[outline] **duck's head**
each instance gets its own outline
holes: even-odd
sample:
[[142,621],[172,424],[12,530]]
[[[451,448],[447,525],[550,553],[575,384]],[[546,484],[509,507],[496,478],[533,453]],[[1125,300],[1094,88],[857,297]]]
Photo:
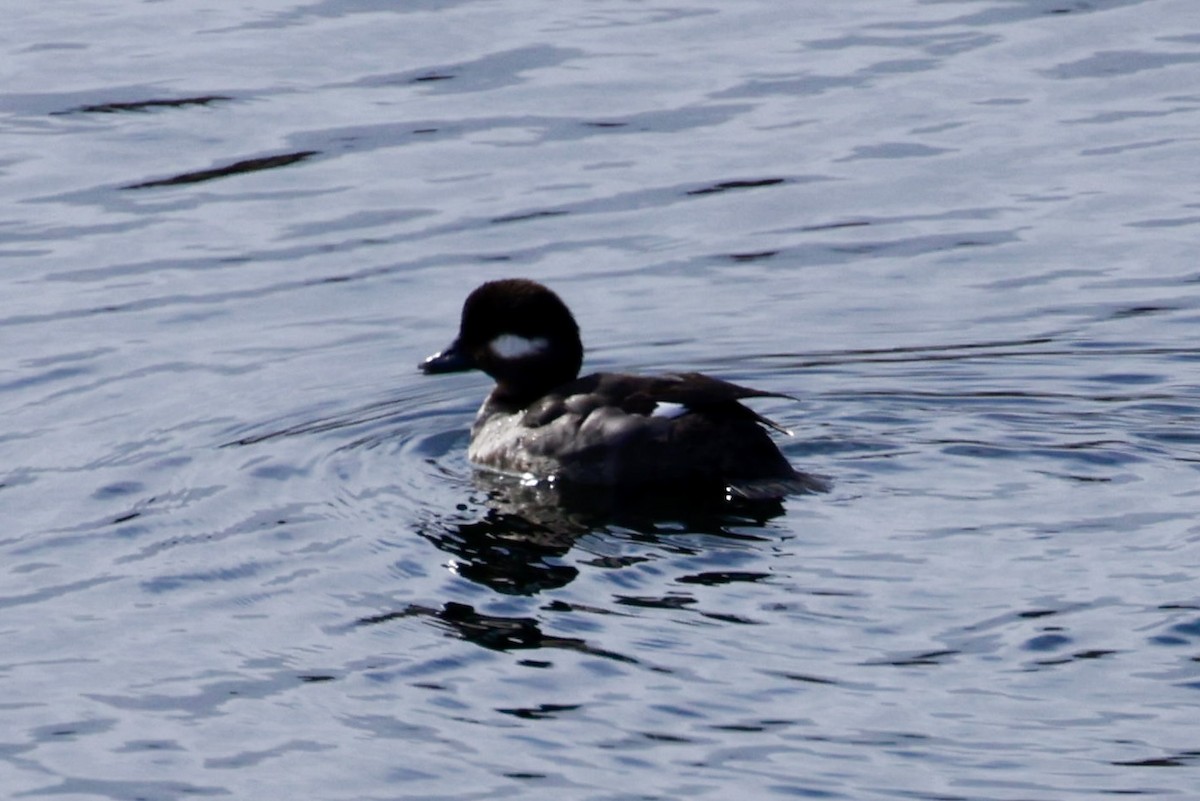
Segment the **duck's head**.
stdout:
[[464,303],[458,336],[447,348],[427,358],[418,366],[426,375],[480,369],[496,380],[498,395],[517,401],[529,401],[577,377],[582,364],[583,350],[577,324],[568,308],[556,294],[541,284],[527,279],[503,279],[484,283],[471,292]]

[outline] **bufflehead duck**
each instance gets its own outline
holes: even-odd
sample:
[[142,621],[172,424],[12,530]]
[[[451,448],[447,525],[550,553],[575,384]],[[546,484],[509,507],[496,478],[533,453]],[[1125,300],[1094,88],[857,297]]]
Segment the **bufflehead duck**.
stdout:
[[603,372],[578,378],[584,354],[576,321],[563,301],[545,286],[527,279],[505,279],[486,282],[471,292],[464,303],[458,336],[450,346],[418,365],[426,375],[480,369],[497,381],[473,422],[468,457],[474,464],[503,472],[581,484],[614,487],[674,486],[681,487],[718,486],[730,495],[747,498],[778,498],[786,494],[826,490],[823,479],[794,470],[762,427],[786,431],[739,402],[747,398],[788,396],[744,387],[697,373],[645,376]]

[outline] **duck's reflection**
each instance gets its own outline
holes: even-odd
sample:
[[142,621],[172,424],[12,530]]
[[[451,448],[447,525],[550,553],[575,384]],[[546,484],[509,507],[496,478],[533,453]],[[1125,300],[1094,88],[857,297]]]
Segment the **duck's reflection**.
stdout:
[[693,493],[656,491],[638,493],[538,482],[524,482],[510,477],[481,472],[474,477],[481,498],[475,507],[459,508],[453,513],[425,523],[417,532],[452,557],[451,566],[461,576],[503,594],[532,595],[569,584],[578,574],[578,568],[558,562],[584,535],[618,529],[643,541],[653,541],[690,532],[744,540],[748,535],[734,528],[761,527],[785,511],[780,500],[737,501]]
[[636,663],[636,659],[592,646],[582,639],[544,634],[537,620],[531,618],[488,615],[476,611],[471,605],[449,601],[440,610],[413,604],[400,612],[387,613],[358,620],[358,625],[374,625],[408,617],[426,617],[451,630],[460,638],[490,650],[501,651],[553,648],[575,651],[625,662]]
[[[473,478],[477,492],[471,502],[421,524],[417,532],[449,557],[450,568],[460,577],[504,595],[532,596],[566,586],[579,575],[579,569],[563,560],[581,537],[613,531],[649,547],[692,533],[741,540],[767,539],[744,531],[748,528],[760,528],[785,511],[781,500],[732,500],[726,496],[679,491],[625,492],[521,481],[507,476],[481,472]],[[360,625],[378,624],[400,617],[430,617],[463,639],[492,650],[555,648],[573,650],[625,661],[637,660],[597,648],[580,639],[545,634],[535,618],[488,615],[465,603],[450,600],[439,609],[420,605],[359,620]],[[599,559],[583,563],[611,567],[644,560]]]
[[555,563],[552,559],[566,555],[578,535],[563,524],[549,523],[497,508],[488,508],[481,518],[465,522],[439,521],[423,526],[420,533],[439,549],[452,556],[451,567],[461,577],[504,594],[529,595],[567,585],[578,575],[577,567]]

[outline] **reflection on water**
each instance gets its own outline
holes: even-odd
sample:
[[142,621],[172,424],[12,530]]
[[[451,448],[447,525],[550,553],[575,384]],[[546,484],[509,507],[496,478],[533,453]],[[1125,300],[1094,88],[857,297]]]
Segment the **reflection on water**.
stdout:
[[503,594],[532,595],[568,584],[578,576],[578,568],[554,562],[568,553],[578,539],[595,531],[618,528],[649,543],[681,531],[740,539],[748,535],[734,532],[733,527],[760,526],[785,512],[781,500],[730,500],[693,494],[689,497],[685,490],[644,492],[530,482],[477,470],[474,482],[486,495],[479,510],[468,509],[419,524],[415,531],[451,557],[455,573]]
[[535,649],[562,649],[637,664],[636,659],[593,647],[581,639],[548,635],[544,633],[538,620],[533,618],[506,617],[480,614],[471,606],[455,602],[448,602],[439,610],[413,605],[400,612],[377,615],[357,621],[359,625],[378,625],[394,619],[417,616],[429,618],[466,641],[490,650],[505,651]]
[[[470,507],[418,524],[415,531],[451,558],[448,567],[453,574],[504,595],[534,596],[564,587],[580,575],[580,568],[562,561],[579,539],[599,532],[619,530],[648,550],[663,547],[678,551],[669,541],[684,534],[744,542],[765,542],[767,538],[747,532],[785,513],[782,501],[686,498],[682,492],[674,495],[635,493],[528,482],[479,470],[473,480],[483,497]],[[359,625],[374,625],[411,617],[426,617],[465,640],[491,650],[564,649],[635,664],[639,658],[597,647],[584,639],[547,634],[538,618],[484,614],[469,604],[450,601],[439,609],[411,604],[399,611],[376,614],[358,620]],[[711,586],[768,579],[770,574],[745,571],[711,571],[679,578],[681,583]],[[696,602],[687,596],[645,597],[626,595],[616,597],[617,604],[634,607],[676,609]],[[618,570],[645,561],[647,557],[604,558],[586,558],[581,564],[590,569]],[[553,612],[598,611],[555,600],[546,608]],[[718,619],[732,620],[731,616],[709,615]]]

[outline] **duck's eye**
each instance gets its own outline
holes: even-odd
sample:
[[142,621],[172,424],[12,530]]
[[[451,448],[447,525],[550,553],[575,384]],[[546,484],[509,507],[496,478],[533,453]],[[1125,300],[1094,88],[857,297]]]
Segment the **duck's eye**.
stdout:
[[493,339],[489,346],[493,354],[500,359],[511,360],[520,359],[535,355],[545,351],[549,343],[547,339],[542,337],[529,338],[512,334],[503,334]]

